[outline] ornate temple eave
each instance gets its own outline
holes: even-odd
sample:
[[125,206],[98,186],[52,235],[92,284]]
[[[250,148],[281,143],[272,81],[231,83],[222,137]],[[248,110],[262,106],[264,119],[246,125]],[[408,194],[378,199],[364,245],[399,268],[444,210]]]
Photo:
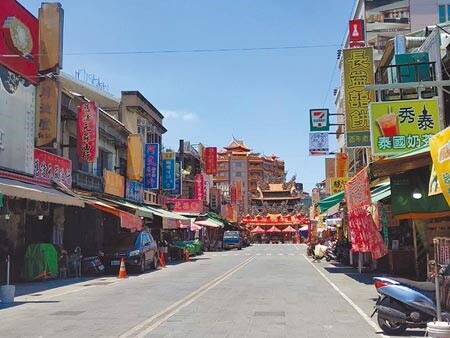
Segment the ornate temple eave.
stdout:
[[290,196],[288,197],[269,197],[271,198],[265,197],[252,197],[251,199],[253,200],[268,201],[293,200],[299,200],[303,198],[300,196],[298,197]]

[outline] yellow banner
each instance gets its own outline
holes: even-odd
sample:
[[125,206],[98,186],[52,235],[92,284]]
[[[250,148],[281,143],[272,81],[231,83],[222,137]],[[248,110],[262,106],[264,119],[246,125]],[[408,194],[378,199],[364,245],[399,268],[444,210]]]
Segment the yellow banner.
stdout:
[[337,177],[335,178],[330,178],[330,194],[334,194],[344,191],[345,183],[346,183],[351,179],[347,177]]
[[430,176],[428,190],[428,196],[430,196],[440,194],[442,193],[442,191],[440,187],[436,171],[433,163]]
[[104,186],[105,184],[104,192],[113,195],[121,197],[124,197],[124,187],[125,183],[124,176],[115,173],[115,172],[104,169]]
[[132,180],[141,180],[143,177],[143,142],[141,134],[133,134],[128,136],[128,149],[127,172],[127,177]]
[[372,47],[345,49],[343,53],[344,67],[345,109],[345,114],[347,141],[347,148],[356,147],[361,147],[370,146],[369,124],[368,109],[369,102],[374,101],[374,91],[365,91],[364,86],[374,83],[373,52]]
[[450,207],[450,204],[450,156],[450,128],[447,128],[435,135],[429,139],[430,151],[434,167],[439,185],[446,200]]
[[432,99],[410,100],[371,103],[369,107],[370,120],[371,124],[371,139],[373,155],[392,155],[420,148],[427,145],[430,138],[439,131],[439,110],[437,98]]

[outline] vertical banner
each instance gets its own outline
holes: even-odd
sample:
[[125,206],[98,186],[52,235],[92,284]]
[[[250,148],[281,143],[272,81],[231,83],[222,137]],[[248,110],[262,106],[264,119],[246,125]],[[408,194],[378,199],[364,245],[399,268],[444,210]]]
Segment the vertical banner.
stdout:
[[173,152],[166,152],[162,153],[162,189],[165,190],[171,190],[175,189],[175,153]]
[[144,189],[156,190],[159,186],[159,143],[145,143],[145,159],[144,182]]
[[72,186],[72,160],[64,158],[42,150],[35,148],[34,151],[34,177],[42,183],[49,184],[53,181],[64,184],[66,187],[71,188]]
[[98,110],[95,102],[91,101],[91,102],[82,103],[78,108],[77,141],[77,149],[79,160],[89,162],[95,162],[97,157],[98,151]]
[[348,177],[348,154],[346,153],[336,153],[335,156],[335,177]]
[[318,132],[320,133],[310,133],[309,152],[310,156],[319,155],[327,155],[329,152],[329,137],[328,133],[322,133]]
[[104,169],[104,170],[103,174],[105,187],[104,190],[105,193],[121,197],[124,197],[125,180],[124,176],[118,174],[112,171],[111,171]]
[[142,183],[141,182],[127,179],[126,182],[125,195],[126,199],[127,199],[143,203],[144,199],[144,188]]
[[365,41],[364,20],[360,19],[357,19],[353,20],[349,20],[349,41],[354,42],[363,42]]
[[358,147],[370,147],[370,142],[369,118],[368,107],[369,103],[374,100],[374,95],[373,91],[366,91],[363,87],[374,83],[373,55],[373,51],[371,47],[365,48],[345,49],[343,54],[344,58],[344,79],[345,101],[345,112],[346,132],[347,148]]
[[238,180],[235,182],[236,192],[236,201],[242,201],[243,199],[242,192],[243,194],[242,187],[242,181]]
[[203,175],[199,174],[195,175],[194,195],[194,198],[202,201],[205,200],[204,180],[204,179]]
[[180,161],[176,161],[175,166],[175,187],[172,191],[171,193],[174,195],[181,195],[182,193],[182,166]]
[[141,180],[143,176],[143,142],[141,134],[132,134],[128,136],[128,147],[127,152],[128,150],[127,167],[127,178],[131,180]]
[[[448,127],[434,136],[429,139],[430,153],[432,160],[435,172],[436,177],[443,195],[449,206],[450,206],[450,138],[450,128]],[[435,187],[434,190],[438,190]]]
[[39,12],[39,71],[42,73],[48,73],[53,71],[58,73],[62,66],[63,31],[64,12],[60,3],[42,3]]
[[310,109],[310,131],[312,132],[316,132],[329,131],[329,110],[327,109]]
[[232,205],[236,205],[237,199],[237,190],[235,184],[233,184],[230,188],[230,195],[231,203]]
[[58,129],[60,118],[60,94],[61,92],[59,82],[46,77],[38,86],[38,100],[36,122],[36,139],[35,143],[36,147],[53,148],[57,147],[57,141]]
[[217,147],[205,147],[204,150],[205,170],[206,174],[210,174],[215,175],[217,174]]

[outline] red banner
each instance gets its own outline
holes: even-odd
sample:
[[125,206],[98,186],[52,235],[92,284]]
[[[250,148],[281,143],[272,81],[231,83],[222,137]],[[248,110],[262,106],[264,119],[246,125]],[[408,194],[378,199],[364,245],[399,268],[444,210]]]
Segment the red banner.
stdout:
[[231,204],[234,205],[236,204],[237,200],[237,190],[235,185],[232,185],[230,189],[230,194]]
[[173,211],[181,213],[183,212],[188,213],[199,213],[203,212],[203,205],[202,201],[195,199],[169,199],[168,198],[167,203],[174,203],[174,207]]
[[195,174],[194,198],[199,200],[201,201],[205,200],[204,181],[204,179],[202,175],[201,174],[197,174],[196,176]]
[[72,185],[72,164],[71,160],[53,154],[36,148],[34,150],[34,177],[41,183],[49,184],[54,181],[64,184],[66,187],[70,188]]
[[360,19],[356,19],[354,20],[350,20],[349,23],[349,40],[353,42],[356,41],[363,41],[365,40],[364,27],[364,20]]
[[206,174],[210,174],[214,175],[217,174],[217,147],[205,147],[204,151],[205,169]]
[[345,186],[345,196],[347,207],[349,211],[359,208],[363,208],[371,204],[371,196],[369,183],[368,170],[366,166],[354,176]]
[[78,106],[78,117],[77,134],[78,138],[77,143],[77,150],[80,161],[95,162],[97,157],[98,141],[98,110],[96,106],[95,102],[87,102]]
[[2,0],[0,3],[1,41],[0,46],[0,63],[12,71],[21,75],[34,84],[38,83],[38,68],[39,24],[37,19],[21,5],[16,0]]

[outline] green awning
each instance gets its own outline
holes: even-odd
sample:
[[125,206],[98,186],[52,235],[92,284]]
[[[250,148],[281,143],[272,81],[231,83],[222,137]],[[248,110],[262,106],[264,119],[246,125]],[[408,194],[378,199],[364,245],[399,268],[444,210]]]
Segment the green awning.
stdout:
[[324,213],[330,208],[334,206],[339,203],[344,201],[344,191],[340,192],[325,198],[319,201],[318,204],[322,213]]
[[170,218],[178,220],[185,222],[190,223],[190,218],[184,216],[175,212],[173,212],[166,210],[149,206],[145,206],[144,208],[149,209],[149,211],[161,217]]
[[144,207],[129,202],[124,200],[110,200],[111,202],[116,203],[119,205],[121,205],[131,209],[134,209],[135,211],[135,215],[137,215],[141,217],[145,217],[148,218],[153,219],[153,213]]
[[378,202],[379,201],[390,196],[391,194],[391,188],[389,183],[387,183],[374,188],[374,189],[371,190],[371,199],[372,203]]

